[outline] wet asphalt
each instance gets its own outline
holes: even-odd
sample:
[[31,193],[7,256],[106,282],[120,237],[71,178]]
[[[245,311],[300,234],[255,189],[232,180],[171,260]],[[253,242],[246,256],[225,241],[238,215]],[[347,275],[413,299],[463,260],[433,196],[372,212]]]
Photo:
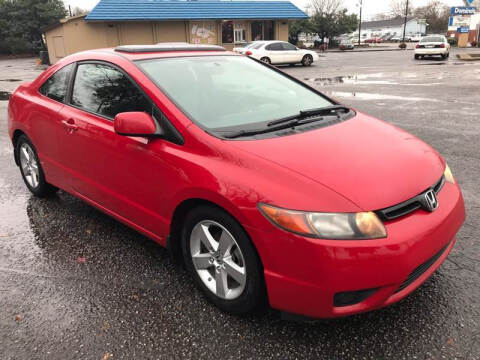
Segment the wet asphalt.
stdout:
[[[50,199],[36,199],[29,194],[13,161],[11,144],[6,132],[6,116],[7,102],[0,99],[0,359],[346,359],[480,359],[480,194],[480,63],[460,63],[453,57],[447,62],[427,60],[415,62],[411,51],[410,52],[328,53],[312,68],[284,67],[285,71],[360,110],[404,128],[431,144],[445,156],[463,190],[466,202],[467,220],[458,235],[458,241],[447,261],[423,286],[399,303],[384,309],[343,319],[306,323],[286,322],[273,310],[241,317],[224,314],[208,303],[194,286],[185,272],[173,264],[165,249],[80,201],[62,192]],[[41,72],[32,59],[0,60],[0,97],[6,98],[20,82],[15,80],[30,81]]]

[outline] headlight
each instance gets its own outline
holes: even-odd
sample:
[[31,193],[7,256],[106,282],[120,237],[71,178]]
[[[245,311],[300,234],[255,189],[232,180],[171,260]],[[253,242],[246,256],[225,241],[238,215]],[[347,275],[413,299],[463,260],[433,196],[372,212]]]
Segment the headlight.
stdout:
[[450,183],[455,184],[455,180],[453,175],[447,163],[444,173],[445,179],[445,180]]
[[378,217],[372,212],[350,213],[325,213],[307,212],[288,210],[264,204],[258,204],[263,215],[273,223],[283,229],[301,235],[324,239],[351,240],[371,239],[384,238],[387,236],[385,227]]

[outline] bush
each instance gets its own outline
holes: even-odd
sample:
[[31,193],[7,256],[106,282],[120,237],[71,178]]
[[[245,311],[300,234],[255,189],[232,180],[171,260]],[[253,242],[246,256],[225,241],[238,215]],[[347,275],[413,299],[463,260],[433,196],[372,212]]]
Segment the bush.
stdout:
[[399,48],[402,49],[406,49],[407,48],[407,44],[403,42],[399,44]]
[[457,46],[457,40],[458,39],[449,37],[447,40],[450,45],[453,46]]

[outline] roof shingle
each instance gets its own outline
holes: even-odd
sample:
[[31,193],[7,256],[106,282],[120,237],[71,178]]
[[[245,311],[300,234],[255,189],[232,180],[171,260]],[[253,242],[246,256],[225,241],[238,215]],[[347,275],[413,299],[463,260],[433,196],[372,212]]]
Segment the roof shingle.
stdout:
[[101,0],[88,15],[86,21],[120,21],[163,20],[228,19],[296,19],[308,17],[305,13],[289,1],[251,1],[241,0],[237,1],[209,0]]

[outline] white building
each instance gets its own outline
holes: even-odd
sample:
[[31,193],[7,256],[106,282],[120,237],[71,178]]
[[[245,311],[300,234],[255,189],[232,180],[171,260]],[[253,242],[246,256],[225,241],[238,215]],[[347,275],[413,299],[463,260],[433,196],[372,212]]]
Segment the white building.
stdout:
[[[390,35],[403,36],[404,24],[405,18],[398,17],[393,19],[385,20],[362,22],[361,35],[362,39],[366,39],[374,37],[380,37],[384,35]],[[426,34],[426,19],[408,18],[405,33],[406,36],[412,36],[416,34]],[[358,37],[358,30],[357,35]]]

